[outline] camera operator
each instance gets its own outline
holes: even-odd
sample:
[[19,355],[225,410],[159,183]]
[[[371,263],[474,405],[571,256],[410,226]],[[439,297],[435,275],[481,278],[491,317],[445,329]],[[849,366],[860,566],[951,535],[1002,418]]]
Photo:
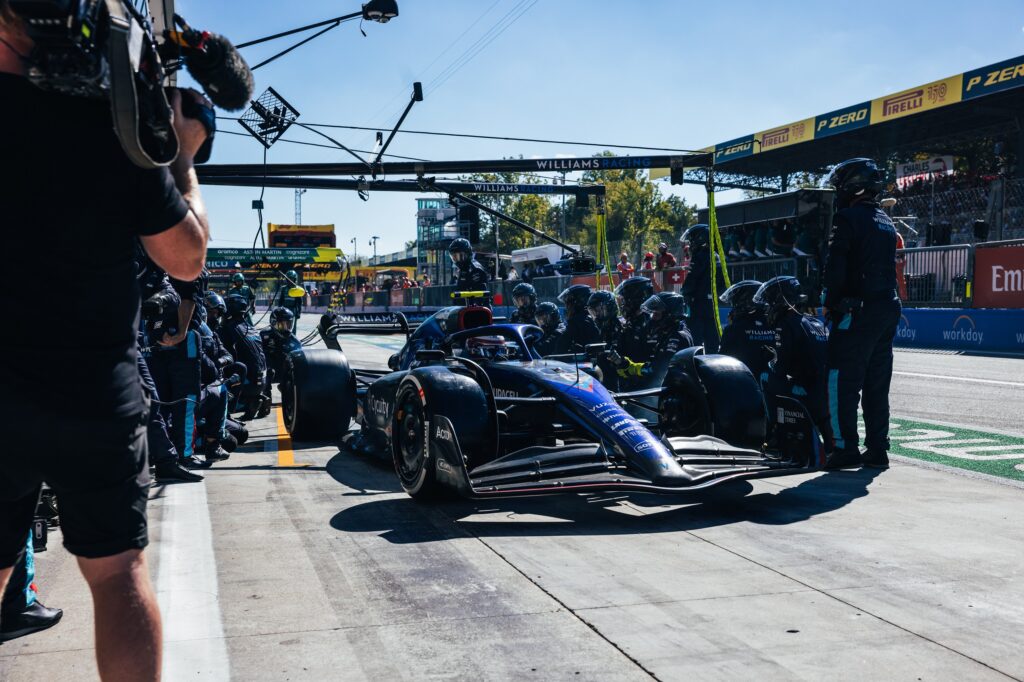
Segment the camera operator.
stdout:
[[148,543],[146,508],[149,480],[146,439],[147,409],[138,374],[136,341],[140,300],[133,262],[134,241],[139,237],[153,260],[173,276],[189,281],[202,271],[209,232],[192,160],[207,135],[202,122],[182,116],[181,99],[196,94],[172,92],[173,122],[181,150],[170,167],[143,171],[129,160],[114,133],[109,102],[56,94],[36,88],[24,77],[32,43],[5,0],[0,0],[0,137],[0,209],[3,213],[5,246],[18,253],[39,253],[58,243],[69,258],[61,267],[81,296],[63,301],[60,328],[54,330],[48,306],[23,306],[24,287],[38,275],[33,258],[12,259],[3,270],[0,305],[23,310],[23,326],[38,333],[0,336],[0,428],[8,440],[0,451],[0,588],[4,587],[24,548],[42,481],[48,482],[60,499],[63,545],[75,555],[93,596],[98,672],[103,679],[158,679],[161,659],[161,619],[143,550]]

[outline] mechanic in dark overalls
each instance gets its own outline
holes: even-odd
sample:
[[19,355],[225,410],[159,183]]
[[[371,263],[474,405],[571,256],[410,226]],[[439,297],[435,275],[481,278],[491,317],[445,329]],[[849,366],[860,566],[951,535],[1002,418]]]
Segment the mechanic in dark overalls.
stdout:
[[292,323],[292,316],[290,311],[281,306],[272,310],[270,314],[270,328],[259,330],[261,343],[268,368],[268,384],[280,383],[284,376],[285,361],[290,353],[302,348],[301,344],[291,331]]
[[619,310],[614,294],[609,291],[595,291],[588,301],[588,308],[601,334],[599,343],[604,343],[606,347],[605,351],[595,361],[602,373],[602,384],[611,390],[618,390],[618,378],[615,365],[611,360],[612,353],[618,345],[623,329],[623,323],[619,315]]
[[557,306],[550,302],[542,302],[537,307],[535,322],[544,332],[544,334],[533,346],[542,357],[558,353],[561,346],[564,329]]
[[565,330],[562,339],[562,353],[575,353],[582,352],[588,344],[600,343],[601,334],[588,309],[588,303],[593,291],[588,285],[578,284],[567,288],[559,295],[558,299],[564,307],[566,319]]
[[512,298],[515,310],[510,316],[509,320],[511,323],[530,324],[535,324],[537,296],[536,291],[533,285],[525,282],[520,282],[513,289],[512,294]]
[[637,361],[631,358],[623,357],[617,371],[619,377],[629,382],[632,390],[661,385],[667,371],[669,362],[677,352],[694,345],[693,339],[685,323],[686,302],[681,295],[673,292],[661,292],[649,297],[641,306],[642,312],[648,316],[649,320],[647,328],[649,348],[644,361]]
[[217,332],[228,352],[236,359],[244,364],[247,370],[241,389],[240,401],[244,410],[243,421],[248,421],[269,413],[270,403],[266,385],[267,367],[259,335],[245,320],[246,303],[243,298],[236,296],[228,296],[225,300],[227,316],[220,324]]
[[[831,330],[828,346],[828,397],[836,448],[827,466],[835,468],[863,465],[881,468],[888,468],[889,393],[893,364],[893,341],[901,313],[896,273],[896,233],[892,220],[879,206],[876,198],[884,186],[884,175],[872,159],[856,158],[843,162],[834,168],[826,181],[835,189],[837,211],[833,219],[823,280],[822,302]],[[866,451],[862,455],[858,448],[857,412],[858,402],[863,404]]]
[[808,301],[797,278],[789,276],[780,276],[769,280],[763,284],[753,298],[753,303],[764,306],[768,323],[775,333],[775,358],[760,378],[772,424],[777,406],[776,395],[794,398],[803,404],[823,437],[826,455],[831,452],[833,439],[828,410],[825,365],[828,334],[823,324],[816,318],[802,313]]
[[[710,246],[710,234],[708,226],[702,223],[688,228],[680,240],[685,250],[689,250],[690,256],[689,269],[680,291],[684,297],[689,308],[688,326],[697,345],[703,345],[707,353],[718,353],[719,337],[712,298],[710,271],[712,252]],[[724,289],[724,278],[721,273],[723,263],[716,270],[719,290]]]
[[203,305],[196,308],[196,317],[199,323],[197,330],[200,342],[201,391],[199,404],[197,410],[197,434],[199,442],[197,448],[205,457],[208,463],[228,459],[230,453],[221,445],[230,440],[227,425],[229,407],[231,396],[228,383],[223,375],[221,366],[222,344],[207,323],[208,319],[208,310],[205,304],[211,297],[212,292],[207,292]]
[[745,364],[758,380],[768,369],[768,363],[770,356],[768,349],[775,346],[775,329],[769,325],[764,307],[753,303],[753,298],[763,283],[756,280],[745,280],[734,284],[719,297],[720,302],[730,308],[727,325],[723,331],[719,352],[736,358]]
[[627,279],[619,284],[615,290],[616,299],[623,318],[623,326],[618,343],[614,349],[615,353],[622,358],[628,358],[635,362],[645,362],[650,358],[651,348],[648,317],[642,310],[643,303],[655,293],[652,281],[645,277],[638,276]]
[[136,256],[137,276],[142,296],[143,333],[146,363],[161,402],[158,407],[168,425],[174,447],[186,467],[202,466],[201,460],[195,459],[196,411],[200,397],[200,355],[199,336],[193,325],[193,316],[198,298],[202,296],[205,284],[204,275],[191,283],[170,279],[145,253],[139,246]]
[[[294,316],[291,333],[296,333],[298,321],[302,313],[304,297],[293,297],[288,294],[292,288],[301,287],[298,273],[294,270],[290,270],[285,273],[286,283],[281,286],[275,299],[274,305],[288,309]],[[246,320],[252,325],[251,318]]]
[[246,283],[244,275],[240,272],[236,272],[231,275],[230,282],[230,287],[226,295],[237,295],[241,296],[248,301],[248,308],[246,314],[246,320],[249,324],[253,324],[253,319],[252,315],[255,309],[255,302],[256,298],[255,294],[252,290]]
[[486,271],[475,258],[470,242],[464,238],[457,238],[451,242],[448,248],[449,255],[456,269],[451,283],[461,291],[484,291],[490,278]]

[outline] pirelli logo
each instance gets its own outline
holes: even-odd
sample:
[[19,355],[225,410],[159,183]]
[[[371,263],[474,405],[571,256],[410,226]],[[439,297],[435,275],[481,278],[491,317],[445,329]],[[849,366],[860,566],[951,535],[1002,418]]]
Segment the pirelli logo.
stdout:
[[922,107],[924,102],[924,90],[920,89],[894,97],[888,98],[883,101],[882,114],[886,117],[914,110]]
[[761,138],[761,145],[763,149],[775,146],[783,145],[789,142],[790,138],[791,130],[789,126],[781,128],[764,133]]

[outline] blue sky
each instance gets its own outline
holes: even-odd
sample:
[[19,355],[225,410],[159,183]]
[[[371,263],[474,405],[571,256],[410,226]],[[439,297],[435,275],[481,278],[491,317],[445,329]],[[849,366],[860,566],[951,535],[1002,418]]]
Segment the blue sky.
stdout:
[[[385,25],[367,23],[365,39],[351,21],[257,72],[257,93],[272,85],[301,112],[300,122],[392,126],[406,103],[414,80],[424,82],[425,100],[415,106],[403,128],[686,148],[698,148],[845,106],[1024,53],[1024,3],[1019,1],[845,2],[794,3],[609,0],[399,0],[400,17]],[[415,236],[415,195],[376,193],[366,203],[350,192],[310,191],[303,197],[303,223],[335,223],[340,247],[357,237],[359,254],[367,254],[369,235],[380,235],[379,252],[394,251]],[[357,10],[360,2],[232,0],[221,2],[177,0],[177,10],[194,26],[222,33],[237,43]],[[589,156],[600,149],[579,146],[452,139],[398,134],[389,152],[433,160],[572,155]],[[212,246],[251,245],[258,221],[250,206],[259,189],[207,187],[204,191],[212,223]],[[261,163],[262,147],[253,139],[221,135],[212,161],[218,163]],[[345,152],[279,143],[268,154],[268,162],[322,162],[346,160]],[[267,189],[265,219],[280,223],[294,222],[293,190]],[[446,80],[443,74],[472,44],[495,26],[506,29]],[[372,132],[332,131],[342,143],[364,150],[373,147]],[[243,51],[251,64],[289,45],[289,38]],[[670,188],[666,180],[662,189],[706,205],[699,187]],[[314,134],[294,127],[285,137],[322,143]],[[220,122],[224,129],[242,131],[236,122]]]

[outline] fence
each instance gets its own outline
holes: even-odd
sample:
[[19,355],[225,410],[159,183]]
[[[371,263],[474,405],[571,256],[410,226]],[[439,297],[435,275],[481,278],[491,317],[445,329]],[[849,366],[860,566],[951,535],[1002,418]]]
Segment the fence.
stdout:
[[974,248],[970,244],[949,246],[913,248],[897,251],[898,257],[903,259],[903,272],[906,289],[905,304],[911,307],[964,307],[970,305],[970,299],[968,283],[972,281]]

